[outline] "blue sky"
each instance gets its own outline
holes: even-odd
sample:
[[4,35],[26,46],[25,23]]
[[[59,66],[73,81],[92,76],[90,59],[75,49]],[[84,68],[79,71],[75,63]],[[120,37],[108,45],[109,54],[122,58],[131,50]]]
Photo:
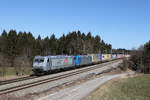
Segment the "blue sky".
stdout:
[[53,32],[58,38],[64,33],[68,33],[69,31],[80,30],[83,32],[92,32],[94,36],[96,35],[100,35],[102,39],[106,42],[112,44],[113,48],[124,48],[129,49],[136,48],[142,44],[150,40],[150,0],[0,0],[0,33],[4,29],[8,30],[12,29],[16,29],[18,31],[29,31],[33,33],[33,35],[37,37],[39,34],[43,37],[50,36]]

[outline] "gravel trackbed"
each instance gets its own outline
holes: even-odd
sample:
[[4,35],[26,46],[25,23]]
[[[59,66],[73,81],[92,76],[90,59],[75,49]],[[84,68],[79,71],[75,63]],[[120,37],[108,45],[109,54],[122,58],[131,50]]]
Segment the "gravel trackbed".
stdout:
[[127,73],[112,75],[108,75],[100,77],[98,77],[92,80],[90,80],[86,82],[79,85],[70,87],[59,91],[44,97],[38,99],[41,100],[80,100],[89,94],[103,84],[112,79],[122,77],[127,75],[134,74],[133,72],[125,72]]

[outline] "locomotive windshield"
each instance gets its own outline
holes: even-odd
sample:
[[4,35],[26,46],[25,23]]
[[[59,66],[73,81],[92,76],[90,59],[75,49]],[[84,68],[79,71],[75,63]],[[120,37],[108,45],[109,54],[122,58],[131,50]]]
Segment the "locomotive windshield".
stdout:
[[35,59],[34,62],[40,63],[44,62],[44,58],[37,58],[39,59]]

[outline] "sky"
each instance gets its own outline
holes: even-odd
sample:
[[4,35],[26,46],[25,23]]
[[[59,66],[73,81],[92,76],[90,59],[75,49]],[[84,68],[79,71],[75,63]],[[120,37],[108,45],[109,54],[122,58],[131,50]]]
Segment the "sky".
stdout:
[[39,35],[44,38],[44,37],[49,36],[54,33],[58,39],[63,33],[67,34],[68,32],[80,30],[82,32],[92,32],[92,35],[98,35],[107,43],[111,43],[113,48],[124,48],[128,49],[137,48],[141,45],[150,40],[150,0],[0,0],[0,34],[4,30],[9,31],[10,29],[14,29],[20,31],[32,32],[35,37]]

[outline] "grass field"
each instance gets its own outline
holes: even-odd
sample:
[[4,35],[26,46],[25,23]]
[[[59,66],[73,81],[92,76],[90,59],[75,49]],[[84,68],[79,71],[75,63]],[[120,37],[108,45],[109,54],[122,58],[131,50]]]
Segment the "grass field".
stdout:
[[144,75],[140,76],[124,79],[112,81],[108,82],[107,84],[102,86],[102,87],[98,89],[89,96],[84,99],[87,100],[150,100],[150,75]]

